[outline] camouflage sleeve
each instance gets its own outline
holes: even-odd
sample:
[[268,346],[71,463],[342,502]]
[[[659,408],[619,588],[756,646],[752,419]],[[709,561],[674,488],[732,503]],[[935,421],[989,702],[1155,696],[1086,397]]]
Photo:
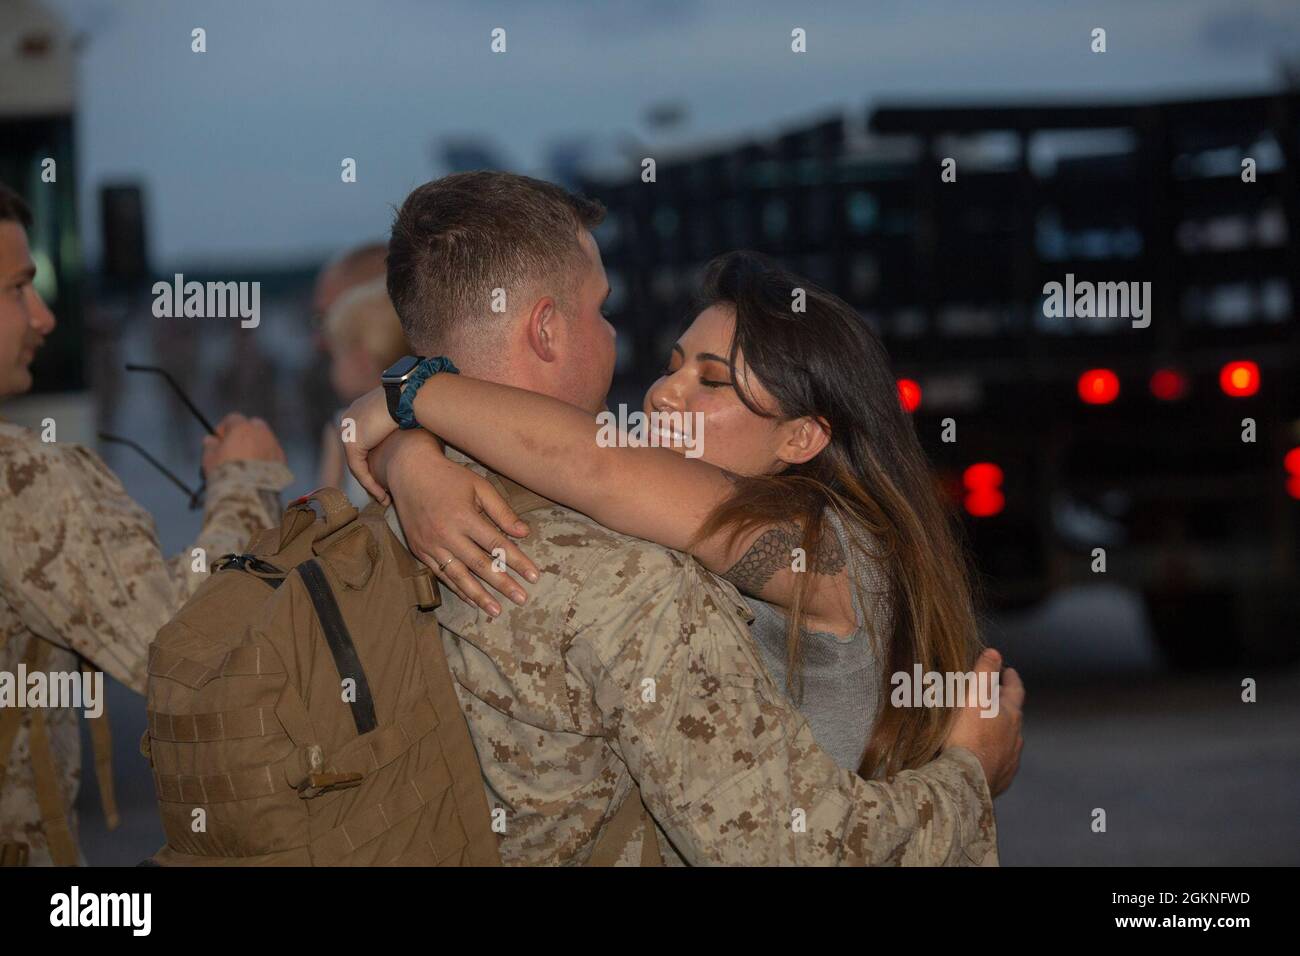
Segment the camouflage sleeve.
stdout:
[[[225,461],[208,476],[204,520],[199,535],[189,549],[168,560],[168,570],[178,592],[177,606],[191,595],[208,576],[207,568],[224,554],[242,552],[254,533],[264,528],[277,525],[281,519],[279,493],[293,481],[293,474],[284,464],[270,461]],[[198,561],[194,551],[202,549],[202,560]]]
[[151,516],[131,499],[118,480],[95,454],[80,446],[51,444],[5,436],[0,441],[0,456],[8,491],[0,500],[0,589],[29,629],[50,642],[80,654],[124,684],[143,694],[148,644],[176,608],[175,590],[164,565]]
[[869,781],[841,768],[815,744],[807,722],[786,700],[762,666],[729,596],[695,562],[669,551],[610,548],[597,555],[569,611],[567,661],[576,694],[589,688],[609,739],[638,782],[647,807],[685,859],[694,864],[790,865],[996,865],[996,834],[991,797],[978,758],[954,747],[920,770],[902,772],[887,781]]
[[[131,689],[144,693],[148,644],[192,589],[189,551],[169,564],[163,559],[152,516],[129,497],[119,480],[95,453],[81,446],[39,442],[34,436],[6,432],[0,439],[0,462],[9,493],[0,498],[0,591],[32,631],[52,643],[78,653]],[[274,512],[264,493],[292,479],[284,465],[230,462],[213,470],[203,531],[196,545],[214,550],[242,540]]]

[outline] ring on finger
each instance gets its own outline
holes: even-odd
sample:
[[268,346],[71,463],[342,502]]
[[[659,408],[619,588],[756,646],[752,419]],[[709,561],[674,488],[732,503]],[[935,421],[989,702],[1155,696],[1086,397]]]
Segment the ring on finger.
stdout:
[[453,555],[438,565],[438,569],[440,572],[446,570],[444,569],[457,558]]

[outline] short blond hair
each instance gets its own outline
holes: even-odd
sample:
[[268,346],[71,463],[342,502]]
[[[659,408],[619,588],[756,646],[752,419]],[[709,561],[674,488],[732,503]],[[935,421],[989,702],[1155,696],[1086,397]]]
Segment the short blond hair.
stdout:
[[325,337],[331,346],[345,348],[360,347],[373,357],[381,368],[386,368],[403,356],[413,353],[403,332],[399,318],[388,295],[385,279],[381,277],[346,290],[327,313],[323,325]]

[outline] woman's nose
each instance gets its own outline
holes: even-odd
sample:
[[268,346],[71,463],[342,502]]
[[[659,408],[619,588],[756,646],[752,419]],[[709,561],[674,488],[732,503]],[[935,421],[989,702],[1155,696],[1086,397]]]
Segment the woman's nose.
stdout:
[[653,388],[651,395],[651,402],[653,410],[666,411],[680,411],[682,407],[682,390],[679,383],[675,381],[676,375],[670,375]]

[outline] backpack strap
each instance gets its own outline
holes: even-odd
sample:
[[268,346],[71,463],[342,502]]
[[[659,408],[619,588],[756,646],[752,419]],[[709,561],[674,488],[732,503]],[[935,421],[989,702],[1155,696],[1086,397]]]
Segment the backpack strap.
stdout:
[[614,867],[639,829],[642,834],[641,853],[639,865],[644,867],[659,866],[663,863],[659,854],[656,828],[642,801],[639,789],[635,788],[628,794],[614,816],[602,831],[595,847],[586,865],[596,867]]
[[[100,715],[95,718],[85,718],[89,721],[96,777],[101,799],[101,804],[108,830],[115,830],[121,821],[117,806],[113,773],[111,728],[106,702],[104,700]],[[84,656],[81,660],[81,668],[87,680],[92,672],[91,663]]]
[[[31,710],[32,722],[29,734],[29,748],[37,799],[52,858],[57,865],[77,865],[79,857],[67,818],[63,790],[59,782],[43,708],[0,708],[0,791],[2,791],[14,738],[26,711]],[[97,777],[107,829],[115,829],[120,823],[112,774],[111,734],[106,710],[97,718],[89,720]],[[47,642],[32,635],[22,661],[27,673],[45,669],[50,646]],[[0,865],[23,865],[27,857],[25,844],[6,844],[0,847]],[[88,674],[92,669],[91,663],[82,657],[81,670]]]
[[29,857],[29,846],[24,843],[12,842],[10,843],[0,843],[0,868],[7,867],[22,867],[27,865]]
[[[63,791],[60,785],[43,708],[6,708],[0,711],[0,753],[4,759],[0,763],[0,789],[2,789],[11,749],[24,712],[30,712],[32,717],[29,733],[29,749],[38,806],[42,816],[42,825],[54,865],[76,866],[79,861],[79,855],[68,823]],[[50,646],[47,642],[33,635],[23,659],[27,672],[44,669]],[[27,859],[24,852],[5,848],[4,855],[16,862]]]
[[358,512],[343,492],[337,488],[323,487],[292,501],[284,513],[280,528],[278,546],[275,553],[282,553],[299,534],[317,524],[317,516],[310,503],[318,502],[326,519],[313,531],[313,539],[323,538],[335,532],[358,516]]
[[409,750],[412,745],[425,737],[438,726],[439,722],[433,703],[425,697],[416,701],[410,709],[386,725],[365,736],[355,739],[327,757],[328,768],[336,772],[368,774],[381,769]]
[[378,726],[373,697],[357,651],[324,572],[316,558],[298,564],[297,570],[311,600],[337,668],[340,678],[353,680],[356,691],[355,699],[349,703],[358,734],[363,735],[373,730]]
[[387,553],[394,559],[400,575],[406,583],[411,599],[412,605],[422,611],[431,611],[441,605],[441,597],[431,570],[413,556],[397,537],[388,521],[387,507],[373,501],[361,513],[360,518],[370,520],[377,533],[386,541]]
[[30,751],[37,802],[41,812],[43,828],[53,863],[57,866],[76,866],[79,862],[79,855],[71,830],[64,802],[64,794],[59,782],[44,708],[31,708],[32,718],[30,733]]
[[[14,739],[21,724],[25,708],[7,707],[0,709],[0,792],[3,792],[3,787]],[[32,634],[20,665],[29,673],[40,668],[46,642]]]

